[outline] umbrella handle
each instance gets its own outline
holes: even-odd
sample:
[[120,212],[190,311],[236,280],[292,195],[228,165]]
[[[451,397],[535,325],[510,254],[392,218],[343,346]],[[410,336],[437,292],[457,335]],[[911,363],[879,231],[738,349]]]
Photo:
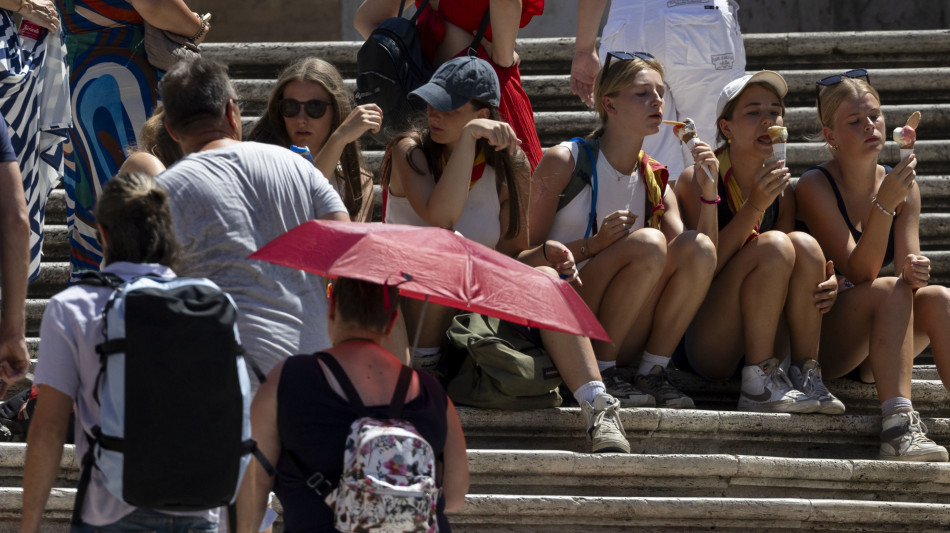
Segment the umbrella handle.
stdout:
[[423,306],[415,333],[415,337],[410,355],[410,366],[416,355],[423,325],[429,301],[429,295],[426,295],[423,301]]

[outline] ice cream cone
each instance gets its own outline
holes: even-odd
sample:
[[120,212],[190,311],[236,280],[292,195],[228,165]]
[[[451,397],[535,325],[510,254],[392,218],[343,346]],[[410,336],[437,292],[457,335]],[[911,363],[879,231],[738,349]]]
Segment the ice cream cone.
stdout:
[[772,157],[773,161],[786,160],[787,147],[787,143],[772,143],[772,150],[773,152]]
[[902,161],[907,158],[910,154],[914,153],[914,149],[915,148],[912,147],[908,148],[900,148],[900,160]]

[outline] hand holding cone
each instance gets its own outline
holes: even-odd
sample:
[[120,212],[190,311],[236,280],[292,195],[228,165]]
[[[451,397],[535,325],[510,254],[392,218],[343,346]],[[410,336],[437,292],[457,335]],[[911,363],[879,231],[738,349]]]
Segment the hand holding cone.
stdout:
[[898,127],[893,130],[893,139],[898,145],[900,149],[900,160],[906,159],[914,150],[914,146],[916,139],[916,129],[919,125],[921,114],[918,110],[911,114],[904,127]]
[[[664,120],[664,123],[673,125],[673,131],[674,135],[685,143],[690,150],[694,148],[696,143],[699,139],[694,121],[687,117],[683,122]],[[708,168],[704,166],[703,169],[711,181],[715,182],[715,179]]]

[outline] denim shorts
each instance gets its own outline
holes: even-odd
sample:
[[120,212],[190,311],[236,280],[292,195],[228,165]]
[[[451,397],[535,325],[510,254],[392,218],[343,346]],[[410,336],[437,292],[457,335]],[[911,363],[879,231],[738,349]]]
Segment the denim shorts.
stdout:
[[139,509],[129,514],[114,523],[103,526],[94,526],[86,523],[71,526],[71,533],[123,532],[189,533],[217,533],[218,529],[217,523],[213,523],[201,517],[164,514],[156,511]]

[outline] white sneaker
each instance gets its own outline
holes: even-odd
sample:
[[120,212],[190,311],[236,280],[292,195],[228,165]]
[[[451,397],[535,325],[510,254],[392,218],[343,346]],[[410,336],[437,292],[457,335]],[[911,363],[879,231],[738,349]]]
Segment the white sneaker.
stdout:
[[948,462],[948,451],[944,448],[925,436],[927,428],[921,421],[918,411],[905,411],[896,413],[885,418],[882,423],[881,443],[879,455],[881,459],[904,461]]
[[608,394],[598,394],[594,399],[593,405],[585,400],[581,407],[582,412],[587,428],[587,440],[592,453],[629,453],[630,445],[619,417],[620,402]]
[[819,401],[818,413],[833,415],[839,415],[845,413],[845,405],[831,393],[823,383],[820,365],[816,360],[808,360],[800,368],[793,364],[789,367],[788,376],[794,387],[808,396]]
[[738,406],[739,411],[786,413],[812,413],[818,410],[820,405],[818,400],[811,398],[794,388],[784,372],[780,368],[778,359],[771,358],[759,364],[745,366],[742,371],[742,384]]

